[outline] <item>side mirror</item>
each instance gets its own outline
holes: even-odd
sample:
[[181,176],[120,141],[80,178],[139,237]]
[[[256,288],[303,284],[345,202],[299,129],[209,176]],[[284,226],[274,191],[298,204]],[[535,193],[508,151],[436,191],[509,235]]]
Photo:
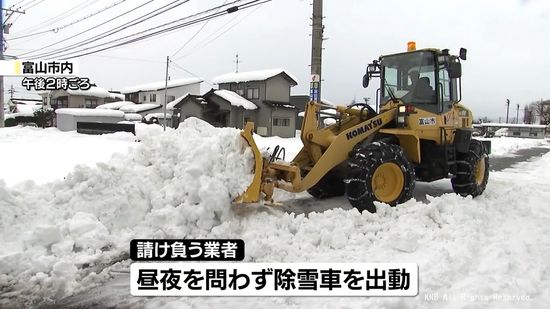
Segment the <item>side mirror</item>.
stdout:
[[467,58],[467,50],[464,48],[460,48],[459,54],[459,58],[462,60],[466,60]]
[[364,88],[367,88],[369,84],[370,78],[368,73],[364,75],[363,78],[362,84]]
[[459,62],[449,62],[448,65],[447,70],[450,78],[460,78],[462,74],[461,67],[461,63]]

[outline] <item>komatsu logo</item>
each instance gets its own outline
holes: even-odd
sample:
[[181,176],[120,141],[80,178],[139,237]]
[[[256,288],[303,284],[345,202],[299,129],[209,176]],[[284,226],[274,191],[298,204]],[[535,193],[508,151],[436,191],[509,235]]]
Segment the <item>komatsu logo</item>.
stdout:
[[375,119],[377,120],[372,120],[367,124],[354,130],[347,133],[346,134],[347,140],[349,140],[367,132],[372,129],[382,125],[382,120],[380,119]]

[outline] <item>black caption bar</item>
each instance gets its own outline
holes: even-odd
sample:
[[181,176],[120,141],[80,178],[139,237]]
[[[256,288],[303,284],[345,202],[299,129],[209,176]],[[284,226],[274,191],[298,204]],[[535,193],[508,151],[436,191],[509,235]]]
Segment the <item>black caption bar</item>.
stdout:
[[135,261],[241,261],[244,259],[245,245],[243,240],[237,239],[133,239],[130,243],[130,258]]

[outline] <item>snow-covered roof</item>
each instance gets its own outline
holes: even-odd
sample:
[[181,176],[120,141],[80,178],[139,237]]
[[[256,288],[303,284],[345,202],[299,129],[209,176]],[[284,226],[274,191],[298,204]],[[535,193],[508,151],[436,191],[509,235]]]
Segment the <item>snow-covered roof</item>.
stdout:
[[172,101],[168,102],[166,106],[168,110],[173,110],[176,104],[177,104],[183,99],[189,95],[189,93],[187,93],[182,96],[179,97]]
[[[165,89],[165,81],[156,82],[145,84],[133,86],[123,88],[121,92],[124,94],[129,93],[133,93],[143,91],[153,91],[163,89]],[[168,88],[178,87],[181,86],[199,83],[203,82],[204,79],[192,77],[194,78],[177,79],[173,79],[168,82]]]
[[95,86],[92,86],[90,89],[86,90],[80,90],[82,89],[76,90],[67,89],[66,92],[71,95],[88,96],[96,97],[101,98],[109,98],[111,97],[111,93],[107,90],[103,88]]
[[110,98],[113,99],[125,100],[125,95],[120,93],[109,92],[110,94]]
[[478,125],[480,126],[491,127],[511,128],[546,128],[546,126],[545,125],[527,124],[516,124],[496,123],[482,123]]
[[139,114],[135,113],[128,113],[124,114],[124,119],[130,121],[141,121],[143,117]]
[[127,113],[136,113],[154,109],[158,108],[162,105],[150,103],[145,103],[143,104],[138,104],[122,106],[119,110],[124,112]]
[[10,99],[11,102],[15,104],[33,105],[40,105],[43,103],[42,100],[21,99]]
[[272,69],[266,70],[253,71],[234,73],[230,73],[218,76],[213,79],[213,82],[218,84],[225,83],[241,82],[256,81],[263,81],[283,73],[285,74],[297,84],[297,79],[291,74],[287,71],[283,69]]
[[[145,120],[149,121],[153,118],[164,119],[164,113],[158,112],[156,113],[152,113],[148,114],[144,117],[145,119]],[[172,117],[172,113],[167,112],[166,115],[167,118],[171,118]]]
[[116,101],[118,102],[107,103],[97,106],[96,109],[110,109],[117,110],[124,106],[130,105],[134,105],[136,103],[129,101]]
[[233,106],[243,107],[245,109],[249,110],[253,110],[258,108],[254,103],[244,98],[236,93],[232,91],[226,90],[215,90],[214,93],[219,96],[226,100]]
[[58,114],[62,114],[78,116],[85,116],[108,117],[123,117],[124,113],[120,111],[115,110],[103,109],[97,109],[75,108],[60,108],[55,111],[57,115]]

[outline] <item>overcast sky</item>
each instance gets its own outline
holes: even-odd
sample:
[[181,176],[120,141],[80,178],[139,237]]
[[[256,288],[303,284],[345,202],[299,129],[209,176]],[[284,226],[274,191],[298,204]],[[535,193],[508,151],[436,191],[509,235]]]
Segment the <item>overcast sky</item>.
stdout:
[[[427,0],[423,1],[397,0],[324,0],[325,36],[323,58],[323,97],[337,104],[349,104],[354,98],[374,97],[375,85],[363,90],[361,82],[367,64],[381,55],[405,51],[407,41],[416,41],[418,48],[448,48],[456,55],[460,47],[468,48],[468,60],[463,63],[463,102],[472,108],[475,117],[488,116],[497,119],[506,115],[505,99],[511,99],[511,115],[515,116],[515,106],[550,97],[550,62],[547,55],[550,48],[550,0]],[[265,4],[212,20],[180,51],[174,55],[203,25],[201,24],[139,43],[78,58],[81,77],[88,77],[99,86],[115,90],[132,85],[164,80],[166,55],[173,56],[178,65],[209,82],[214,76],[235,71],[235,54],[239,53],[239,70],[244,71],[284,67],[298,78],[299,85],[291,89],[293,94],[308,94],[308,88],[311,38],[310,34],[311,0],[273,0]],[[10,38],[65,25],[122,0],[44,0],[16,20],[10,34],[6,35],[8,43],[7,55],[18,55],[64,39],[151,0],[128,0],[95,16],[58,31],[11,41]],[[191,0],[180,7],[108,38],[113,39],[222,4],[224,0]],[[135,12],[52,47],[59,48],[103,32],[174,0],[155,0]],[[54,24],[40,26],[41,23],[80,4],[81,9]],[[189,73],[173,65],[170,71],[171,78],[192,77]],[[18,79],[6,78],[5,88],[21,86]],[[204,92],[213,86],[206,82],[202,86]],[[3,1],[6,8],[17,1]]]

